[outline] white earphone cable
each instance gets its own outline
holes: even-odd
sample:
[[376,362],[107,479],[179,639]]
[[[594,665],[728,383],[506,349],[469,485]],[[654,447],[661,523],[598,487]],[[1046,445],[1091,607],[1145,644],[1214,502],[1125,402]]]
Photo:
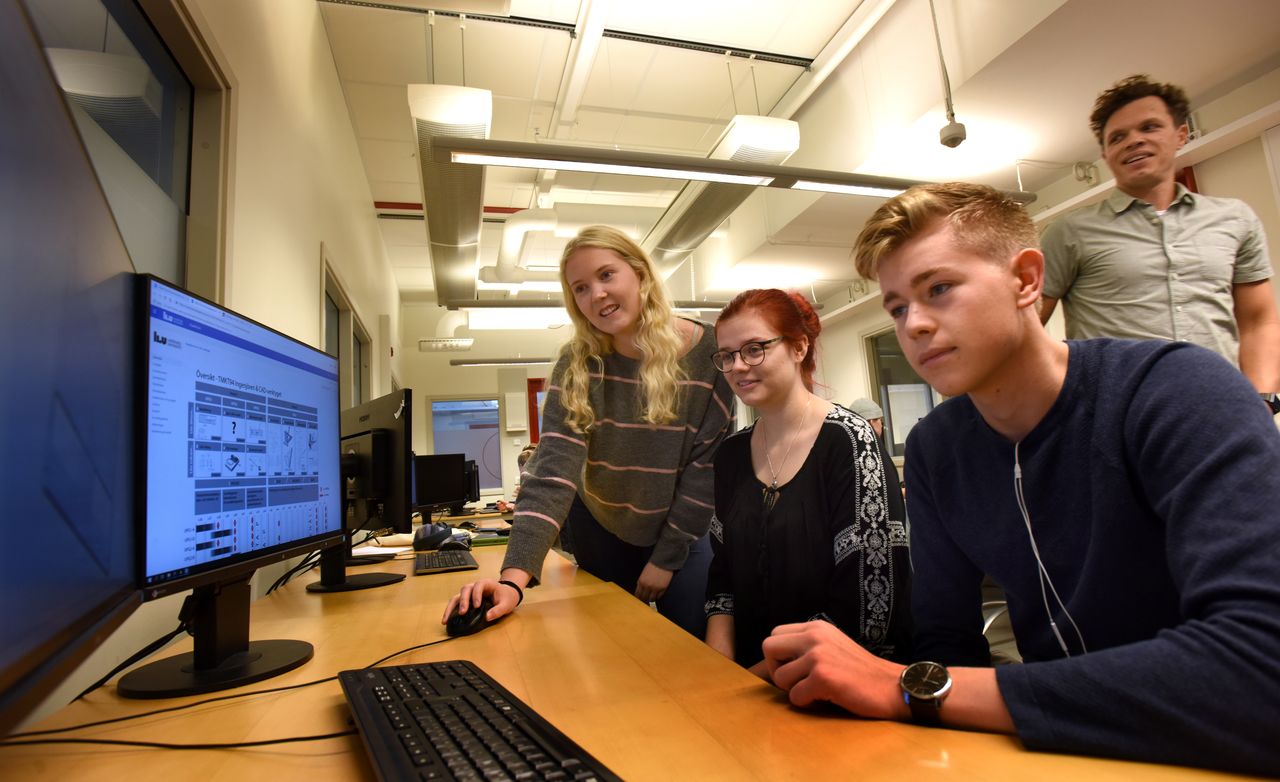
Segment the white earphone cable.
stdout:
[[1062,612],[1074,629],[1080,644],[1082,652],[1088,653],[1081,631],[1059,595],[1049,575],[1038,550],[1023,492],[1022,481],[1022,473],[1018,455],[1019,443],[1015,443],[1014,452],[1014,487],[1016,500],[1027,530],[1033,554],[1036,560],[1042,598],[1051,629],[1060,647],[1066,656],[1071,657],[1069,649],[1053,617],[1045,587],[1047,582],[1048,589],[1053,595]]

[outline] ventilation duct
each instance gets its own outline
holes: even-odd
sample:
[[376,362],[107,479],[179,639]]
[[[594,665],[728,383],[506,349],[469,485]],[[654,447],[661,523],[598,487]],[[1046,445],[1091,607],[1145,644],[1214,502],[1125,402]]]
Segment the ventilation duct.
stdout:
[[[756,190],[753,186],[717,183],[689,182],[682,189],[642,243],[662,274],[668,276],[739,206]],[[757,164],[778,165],[784,163],[799,147],[799,124],[792,120],[752,115],[738,115],[733,117],[709,154],[707,158]]]
[[435,338],[418,340],[418,348],[420,352],[461,352],[470,350],[474,343],[474,338],[460,338],[455,336],[457,328],[468,324],[467,314],[456,310],[446,312],[437,324]]
[[483,282],[515,285],[526,282],[559,282],[558,257],[538,259],[547,268],[531,269],[521,264],[526,236],[532,232],[552,233],[559,238],[569,239],[587,225],[604,224],[612,226],[635,238],[643,236],[645,232],[662,213],[661,209],[650,207],[561,203],[550,209],[528,209],[510,215],[505,221],[495,266],[483,267],[479,270],[479,279]]
[[482,215],[485,167],[447,162],[436,162],[433,152],[434,140],[443,137],[488,138],[492,118],[492,96],[488,90],[447,85],[409,84],[408,101],[418,145],[418,161],[435,290],[437,301],[476,298],[475,271]]

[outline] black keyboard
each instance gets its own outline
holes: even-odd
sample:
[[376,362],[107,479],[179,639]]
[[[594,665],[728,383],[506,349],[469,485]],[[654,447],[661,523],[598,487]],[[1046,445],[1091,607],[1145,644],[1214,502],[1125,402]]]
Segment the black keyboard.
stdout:
[[469,661],[458,660],[415,665],[393,666],[339,672],[339,679],[357,727],[380,780],[566,780],[578,782],[621,779]]
[[414,575],[420,575],[463,570],[478,569],[478,564],[470,552],[463,550],[449,550],[447,551],[436,551],[418,552],[415,557]]

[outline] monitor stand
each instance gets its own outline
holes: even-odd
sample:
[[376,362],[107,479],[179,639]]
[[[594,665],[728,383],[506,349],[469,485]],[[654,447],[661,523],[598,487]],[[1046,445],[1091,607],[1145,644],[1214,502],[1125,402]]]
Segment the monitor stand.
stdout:
[[122,697],[140,699],[170,698],[210,692],[257,682],[294,669],[311,659],[314,650],[310,643],[297,640],[279,640],[249,641],[250,574],[234,580],[195,588],[183,610],[188,629],[194,638],[194,650],[147,664],[128,673],[117,683],[117,693]]
[[[403,581],[405,574],[381,573],[365,573],[349,575],[345,572],[350,554],[350,531],[342,543],[324,550],[320,554],[320,580],[307,585],[306,591],[316,593],[343,592],[384,586]],[[395,555],[388,555],[388,559]],[[381,557],[385,555],[372,555]]]

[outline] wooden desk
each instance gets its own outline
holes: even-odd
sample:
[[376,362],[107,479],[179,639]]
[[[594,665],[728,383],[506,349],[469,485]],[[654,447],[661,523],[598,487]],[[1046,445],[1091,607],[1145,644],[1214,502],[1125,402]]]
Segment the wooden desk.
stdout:
[[[842,713],[791,709],[784,695],[727,660],[612,585],[601,583],[552,553],[544,571],[544,585],[528,591],[521,610],[486,631],[394,658],[393,663],[465,658],[474,661],[627,780],[859,779],[864,780],[1086,780],[1090,782],[1222,778],[1229,776],[1189,769],[1028,752],[1010,737],[859,720]],[[343,669],[358,668],[406,646],[446,637],[438,621],[445,599],[475,571],[409,578],[393,586],[358,592],[317,595],[303,591],[309,576],[253,604],[253,638],[303,638],[316,645],[315,659],[293,672],[243,689],[249,691],[325,678]],[[373,780],[359,737],[231,751],[176,751],[85,746],[0,748],[0,779],[19,780],[61,777],[78,780],[160,779],[245,780]],[[335,681],[285,693],[262,695],[80,732],[72,735],[177,742],[225,742],[337,732],[347,728],[347,707]],[[107,686],[35,727],[52,728],[197,700],[125,701]],[[504,551],[474,551],[484,573],[495,573]],[[408,559],[379,566],[410,570]],[[190,641],[162,653],[188,650]]]

